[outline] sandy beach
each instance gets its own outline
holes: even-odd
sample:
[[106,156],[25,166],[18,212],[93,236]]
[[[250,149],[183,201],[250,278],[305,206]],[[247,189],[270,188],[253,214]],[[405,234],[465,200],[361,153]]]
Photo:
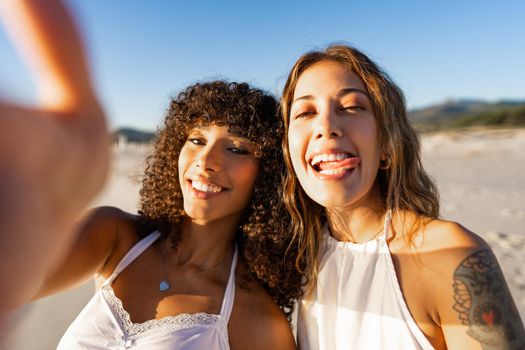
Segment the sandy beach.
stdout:
[[[485,239],[492,247],[501,265],[522,318],[525,319],[525,154],[525,129],[436,133],[422,135],[423,156],[425,167],[437,183],[440,191],[442,208],[441,214],[443,218],[459,222]],[[93,294],[94,284],[89,282],[76,289],[38,301],[19,310],[17,328],[10,332],[5,348],[16,350],[43,349],[54,349],[66,328]],[[111,205],[132,212],[136,211],[141,174],[144,168],[144,159],[148,147],[130,145],[114,149],[114,161],[111,175],[104,190],[92,205]]]

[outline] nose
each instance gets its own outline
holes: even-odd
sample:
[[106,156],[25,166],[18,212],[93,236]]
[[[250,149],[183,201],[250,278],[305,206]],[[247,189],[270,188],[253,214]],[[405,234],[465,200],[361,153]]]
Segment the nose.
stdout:
[[198,155],[196,162],[196,166],[204,171],[219,172],[222,170],[222,162],[223,164],[222,154],[219,149],[220,148],[216,145],[209,144],[201,150]]
[[343,134],[338,116],[332,107],[327,106],[321,110],[317,117],[317,124],[315,128],[315,139],[324,138],[340,138]]

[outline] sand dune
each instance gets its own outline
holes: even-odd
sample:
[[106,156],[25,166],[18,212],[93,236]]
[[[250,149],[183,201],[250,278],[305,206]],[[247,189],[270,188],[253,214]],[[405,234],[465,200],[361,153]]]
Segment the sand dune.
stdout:
[[[511,130],[456,132],[429,134],[422,137],[424,162],[428,171],[437,182],[441,193],[442,217],[457,221],[481,236],[491,245],[501,264],[522,318],[525,318],[525,154],[525,129]],[[89,282],[77,289],[41,300],[23,309],[16,330],[11,333],[6,348],[15,350],[38,349],[54,349],[65,329],[93,293],[93,283]],[[144,168],[144,156],[148,149],[144,147],[128,147],[115,150],[114,167],[106,188],[93,205],[113,205],[132,212],[136,209],[141,172]]]

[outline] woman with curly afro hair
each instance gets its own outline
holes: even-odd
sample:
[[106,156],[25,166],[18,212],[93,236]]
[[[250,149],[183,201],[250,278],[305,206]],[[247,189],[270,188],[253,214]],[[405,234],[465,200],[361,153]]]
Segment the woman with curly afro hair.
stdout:
[[283,130],[277,111],[277,101],[271,96],[244,83],[212,82],[192,85],[171,101],[163,127],[158,133],[144,176],[139,214],[133,215],[111,207],[96,208],[82,224],[79,237],[68,257],[56,271],[47,278],[38,296],[57,292],[95,275],[100,282],[98,291],[66,332],[57,349],[141,348],[147,349],[296,349],[295,343],[288,320],[293,309],[293,300],[301,296],[302,280],[296,269],[297,254],[289,246],[291,239],[289,232],[290,219],[282,201],[281,183],[284,165],[280,142]]

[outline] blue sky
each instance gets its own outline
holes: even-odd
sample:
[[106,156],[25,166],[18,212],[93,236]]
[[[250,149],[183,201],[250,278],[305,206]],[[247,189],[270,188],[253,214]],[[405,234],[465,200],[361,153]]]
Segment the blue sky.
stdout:
[[[113,127],[126,125],[146,129],[154,129],[161,121],[170,97],[191,83],[218,78],[249,82],[278,95],[291,66],[302,53],[335,42],[345,42],[358,47],[379,63],[405,91],[409,107],[415,108],[453,98],[479,98],[492,100],[525,98],[525,27],[523,21],[525,2],[520,0],[485,1],[481,0],[401,1],[247,1],[198,1],[70,0],[69,4],[80,23],[89,53],[97,88]],[[29,77],[2,33],[0,37],[0,91],[2,95],[30,102],[35,98]]]

